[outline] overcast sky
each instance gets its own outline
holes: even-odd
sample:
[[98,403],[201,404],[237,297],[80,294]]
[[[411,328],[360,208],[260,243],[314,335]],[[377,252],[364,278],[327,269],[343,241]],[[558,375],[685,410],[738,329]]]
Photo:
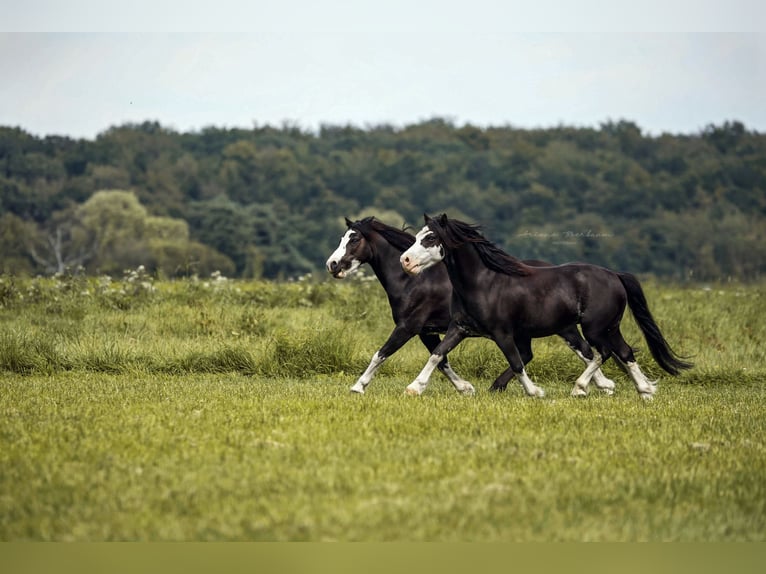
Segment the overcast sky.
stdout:
[[352,124],[362,127],[384,123],[400,126],[439,116],[460,124],[546,127],[560,124],[595,127],[610,119],[635,121],[646,133],[696,133],[709,124],[739,119],[751,130],[766,131],[766,2],[729,1],[591,2],[461,0],[417,1],[285,0],[268,2],[223,0],[213,3],[135,0],[121,3],[88,0],[1,2],[3,18],[0,24],[0,126],[18,126],[37,135],[52,134],[91,138],[113,125],[154,120],[181,132],[211,126],[238,127],[289,122],[311,130],[323,124]]

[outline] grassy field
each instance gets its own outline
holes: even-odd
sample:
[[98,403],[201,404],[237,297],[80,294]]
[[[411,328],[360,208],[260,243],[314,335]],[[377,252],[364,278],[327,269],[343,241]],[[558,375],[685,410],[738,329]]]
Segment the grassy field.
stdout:
[[474,397],[460,396],[437,374],[423,397],[402,395],[428,356],[414,340],[384,366],[363,397],[347,391],[393,326],[381,288],[371,281],[234,282],[223,278],[156,282],[137,270],[119,279],[71,277],[25,280],[0,277],[0,540],[77,540],[606,541],[766,541],[766,363],[764,359],[766,290],[762,285],[664,287],[652,281],[645,286],[652,310],[671,344],[681,353],[692,355],[697,367],[677,378],[666,376],[655,366],[631,318],[625,321],[627,340],[639,349],[639,364],[661,383],[654,402],[641,401],[627,377],[608,362],[604,371],[618,383],[614,397],[593,390],[584,400],[568,396],[582,364],[556,339],[537,341],[529,373],[546,392],[545,399],[528,399],[514,382],[503,395],[485,392],[504,363],[489,341],[467,340],[452,356],[453,367],[480,389]]

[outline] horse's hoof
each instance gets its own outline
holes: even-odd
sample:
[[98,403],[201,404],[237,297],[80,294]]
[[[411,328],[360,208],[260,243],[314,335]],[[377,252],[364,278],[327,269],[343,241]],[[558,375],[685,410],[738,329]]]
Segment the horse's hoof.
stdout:
[[502,392],[506,391],[506,386],[494,386],[494,385],[488,388],[489,392],[495,393],[496,392]]
[[645,401],[653,401],[654,399],[653,392],[651,393],[639,393],[641,398]]
[[469,386],[464,388],[459,391],[461,395],[470,396],[474,396],[475,394],[475,389],[474,387],[469,385]]
[[537,387],[533,392],[531,396],[533,396],[539,398],[543,398],[545,395],[544,389]]
[[360,394],[364,395],[365,391],[363,387],[359,387],[355,385],[350,388],[350,392],[353,394]]
[[571,396],[574,397],[585,397],[588,393],[583,389],[579,387],[575,387],[571,392]]
[[405,389],[404,394],[411,396],[420,396],[420,393],[416,390],[408,387],[406,388]]
[[603,392],[610,395],[613,394],[614,390],[616,387],[615,383],[609,379],[604,379],[595,383],[597,388]]

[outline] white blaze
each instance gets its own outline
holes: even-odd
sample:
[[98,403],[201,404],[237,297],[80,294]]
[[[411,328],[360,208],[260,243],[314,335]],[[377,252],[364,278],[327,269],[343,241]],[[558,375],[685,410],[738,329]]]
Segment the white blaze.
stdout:
[[415,243],[401,255],[400,261],[404,269],[409,273],[416,274],[433,265],[443,260],[443,250],[439,245],[435,245],[427,247],[423,245],[423,241],[433,233],[426,225],[416,234]]
[[[342,236],[338,247],[330,256],[326,262],[326,267],[328,271],[332,273],[332,263],[339,265],[346,252],[347,247],[351,237],[354,232],[351,228]],[[340,278],[343,278],[352,273],[361,265],[360,261],[353,259],[349,269],[340,271],[336,276]]]

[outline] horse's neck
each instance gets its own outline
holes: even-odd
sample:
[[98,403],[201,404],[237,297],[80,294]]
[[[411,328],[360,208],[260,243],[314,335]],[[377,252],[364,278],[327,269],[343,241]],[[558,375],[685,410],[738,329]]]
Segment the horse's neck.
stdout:
[[401,252],[394,247],[381,237],[377,237],[373,243],[373,258],[369,263],[379,281],[387,292],[396,285],[400,284],[406,279],[407,275],[403,270],[400,261]]
[[454,289],[460,294],[479,285],[486,272],[492,272],[486,266],[473,246],[467,243],[457,248],[450,250],[444,260]]

